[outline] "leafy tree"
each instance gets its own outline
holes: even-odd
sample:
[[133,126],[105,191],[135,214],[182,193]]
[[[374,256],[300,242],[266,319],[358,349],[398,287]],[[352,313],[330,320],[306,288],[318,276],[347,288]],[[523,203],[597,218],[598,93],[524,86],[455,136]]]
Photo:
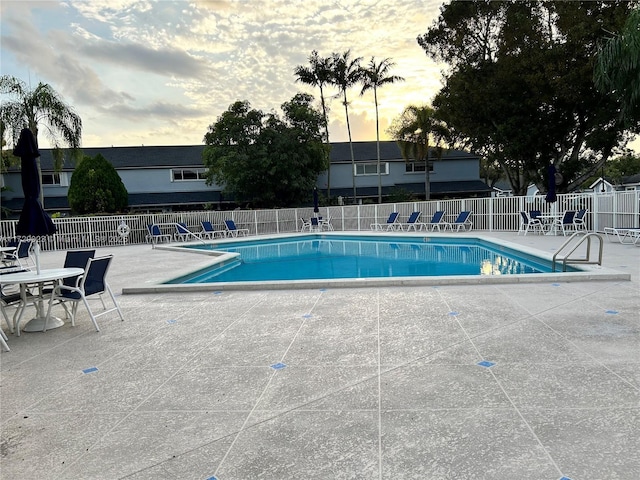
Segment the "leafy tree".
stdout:
[[388,57],[377,63],[374,56],[366,67],[362,69],[362,78],[363,86],[361,91],[361,95],[369,90],[373,90],[376,116],[376,135],[377,157],[378,181],[378,203],[382,203],[382,188],[380,166],[380,150],[379,127],[378,101],[377,92],[378,88],[388,84],[392,84],[404,80],[404,78],[396,75],[389,75],[389,70],[395,65]]
[[554,2],[550,1],[492,2],[488,0],[469,2],[455,1],[443,6],[436,24],[417,40],[428,55],[437,60],[447,62],[450,68],[445,77],[445,85],[433,101],[434,106],[453,131],[473,149],[491,162],[498,162],[516,194],[524,194],[528,185],[534,183],[544,190],[547,167],[552,162],[565,179],[557,191],[571,191],[598,169],[640,129],[640,123],[625,129],[619,116],[620,100],[598,92],[592,81],[595,55],[598,42],[604,35],[604,29],[615,31],[623,24],[633,3],[617,2]]
[[629,154],[617,157],[606,164],[605,172],[605,176],[616,183],[620,183],[623,178],[640,173],[640,156],[636,156]]
[[338,96],[342,96],[346,119],[352,164],[353,200],[356,201],[355,162],[348,110],[347,90],[362,81],[362,71],[359,65],[363,57],[351,58],[351,51],[349,49],[342,54],[336,53],[332,53],[332,84],[338,88],[339,92]]
[[430,200],[429,156],[432,150],[435,150],[436,156],[440,156],[442,152],[442,146],[450,135],[448,128],[436,115],[436,111],[432,107],[411,105],[406,107],[402,114],[392,122],[388,132],[397,143],[400,149],[401,155],[406,160],[425,164],[425,199]]
[[597,87],[600,91],[610,93],[618,98],[622,104],[621,115],[624,123],[628,126],[634,119],[638,119],[638,110],[640,103],[640,8],[636,7],[629,15],[623,29],[619,34],[615,34],[605,41],[600,43],[594,73],[594,80]]
[[281,106],[284,116],[283,120],[275,114],[265,114],[261,111],[252,109],[248,101],[237,101],[210,126],[204,138],[206,146],[203,153],[203,163],[208,167],[207,182],[223,185],[225,194],[260,207],[286,207],[300,204],[304,200],[310,199],[318,174],[328,168],[328,158],[327,147],[322,141],[323,116],[312,107],[313,95],[298,94]]
[[128,193],[120,177],[111,163],[100,154],[93,157],[85,156],[75,169],[71,178],[68,194],[69,207],[78,214],[114,213],[124,210],[128,204]]
[[[0,79],[0,94],[7,95],[10,100],[3,101],[0,107],[0,118],[3,125],[2,133],[4,141],[6,133],[11,144],[15,145],[22,129],[26,126],[32,131],[37,142],[40,126],[53,146],[54,168],[57,172],[62,168],[64,157],[63,145],[67,145],[71,150],[72,156],[77,159],[81,157],[80,146],[81,142],[82,126],[81,118],[75,112],[50,85],[41,83],[31,90],[23,81],[11,76],[3,75]],[[39,162],[38,169],[41,175]],[[41,192],[41,203],[43,193]]]
[[[320,57],[317,51],[313,50],[309,58],[310,67],[301,66],[297,66],[294,71],[298,81],[319,88],[323,116],[324,138],[327,146],[329,147],[328,112],[324,90],[326,86],[331,85],[332,71],[332,61],[331,57]],[[327,169],[327,197],[331,198],[331,183],[330,168]],[[329,155],[330,148],[327,148],[327,155]],[[329,158],[327,158],[327,164],[329,164]]]

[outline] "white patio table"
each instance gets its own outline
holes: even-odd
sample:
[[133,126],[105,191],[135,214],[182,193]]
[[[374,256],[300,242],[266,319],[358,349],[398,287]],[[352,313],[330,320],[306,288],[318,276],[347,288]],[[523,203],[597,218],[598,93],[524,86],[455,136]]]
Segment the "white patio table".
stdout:
[[[60,280],[70,277],[78,276],[84,274],[84,269],[80,268],[57,268],[55,269],[42,269],[39,274],[35,271],[29,271],[5,274],[0,274],[0,285],[19,284],[22,303],[22,310],[14,325],[15,330],[20,336],[20,324],[27,302],[27,290],[29,285],[37,285],[38,289],[38,294],[35,301],[36,311],[36,316],[27,323],[23,329],[26,332],[44,331],[46,316],[44,309],[44,298],[43,293],[45,284],[50,283],[56,283]],[[58,328],[64,324],[64,320],[52,316],[46,321],[47,329]]]
[[544,235],[558,235],[558,224],[555,220],[562,220],[564,213],[557,213],[555,214],[546,214],[538,215],[535,217],[542,220],[543,226],[547,226],[548,228]]

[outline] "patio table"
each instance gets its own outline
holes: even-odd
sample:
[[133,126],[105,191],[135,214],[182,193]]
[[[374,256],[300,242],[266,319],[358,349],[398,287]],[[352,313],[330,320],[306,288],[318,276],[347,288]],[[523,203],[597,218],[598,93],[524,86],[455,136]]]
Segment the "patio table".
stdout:
[[546,230],[545,235],[557,235],[558,229],[558,222],[555,220],[562,220],[564,213],[558,213],[554,214],[542,214],[535,217],[542,220],[543,226],[549,227]]
[[47,320],[44,310],[44,285],[48,283],[54,284],[65,278],[82,275],[85,269],[79,268],[57,268],[53,269],[42,269],[39,274],[35,271],[29,271],[5,274],[0,274],[0,285],[13,285],[17,284],[20,286],[21,304],[22,309],[19,316],[15,321],[14,327],[19,337],[20,329],[19,325],[27,303],[27,290],[29,285],[37,285],[38,291],[35,302],[36,310],[36,316],[27,323],[23,329],[27,332],[44,331],[45,321],[48,329],[58,328],[64,324],[64,320],[52,316]]

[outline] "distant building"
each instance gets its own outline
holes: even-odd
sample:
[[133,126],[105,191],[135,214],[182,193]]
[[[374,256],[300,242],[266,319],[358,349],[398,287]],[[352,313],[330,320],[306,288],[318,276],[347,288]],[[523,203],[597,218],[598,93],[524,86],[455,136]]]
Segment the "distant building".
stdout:
[[[203,145],[195,146],[156,146],[84,148],[82,153],[91,157],[100,154],[112,164],[120,176],[129,194],[129,210],[137,211],[199,210],[205,206],[223,209],[236,208],[233,198],[225,198],[220,185],[206,185],[204,179],[205,167],[202,162]],[[429,160],[431,198],[487,197],[491,195],[491,190],[479,177],[480,158],[470,153],[456,150],[448,150],[438,159]],[[424,197],[425,189],[425,163],[405,162],[395,141],[384,141],[380,145],[383,198],[399,190]],[[53,172],[53,159],[51,150],[41,148],[41,157],[45,210],[52,212],[68,212],[67,192],[74,167],[68,164],[58,173]],[[378,202],[378,179],[376,142],[354,142],[355,170],[357,201],[370,200]],[[342,197],[344,203],[351,203],[353,197],[351,156],[348,142],[332,144],[330,160],[332,198]],[[7,190],[2,192],[2,206],[16,212],[22,208],[23,198],[19,169],[13,168],[3,174],[2,181]],[[328,177],[325,171],[318,177],[317,186],[322,195],[327,195]]]

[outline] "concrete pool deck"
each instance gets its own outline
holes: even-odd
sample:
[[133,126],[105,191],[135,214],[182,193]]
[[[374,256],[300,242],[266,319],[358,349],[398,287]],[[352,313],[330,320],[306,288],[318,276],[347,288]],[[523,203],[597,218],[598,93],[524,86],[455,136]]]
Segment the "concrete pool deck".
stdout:
[[[102,332],[95,332],[85,310],[80,306],[76,323],[43,333],[8,334],[11,351],[0,354],[0,478],[14,479],[310,479],[602,479],[638,479],[640,473],[640,247],[604,242],[604,268],[629,275],[631,280],[549,281],[535,283],[295,289],[236,291],[171,292],[117,295],[127,321],[112,313],[98,319]],[[155,284],[177,272],[202,265],[202,256],[170,252],[144,245],[98,249],[115,256],[108,279],[116,294],[129,287]],[[517,236],[515,232],[484,234],[551,254],[565,241],[565,237]],[[42,268],[61,266],[65,252],[44,252]]]

